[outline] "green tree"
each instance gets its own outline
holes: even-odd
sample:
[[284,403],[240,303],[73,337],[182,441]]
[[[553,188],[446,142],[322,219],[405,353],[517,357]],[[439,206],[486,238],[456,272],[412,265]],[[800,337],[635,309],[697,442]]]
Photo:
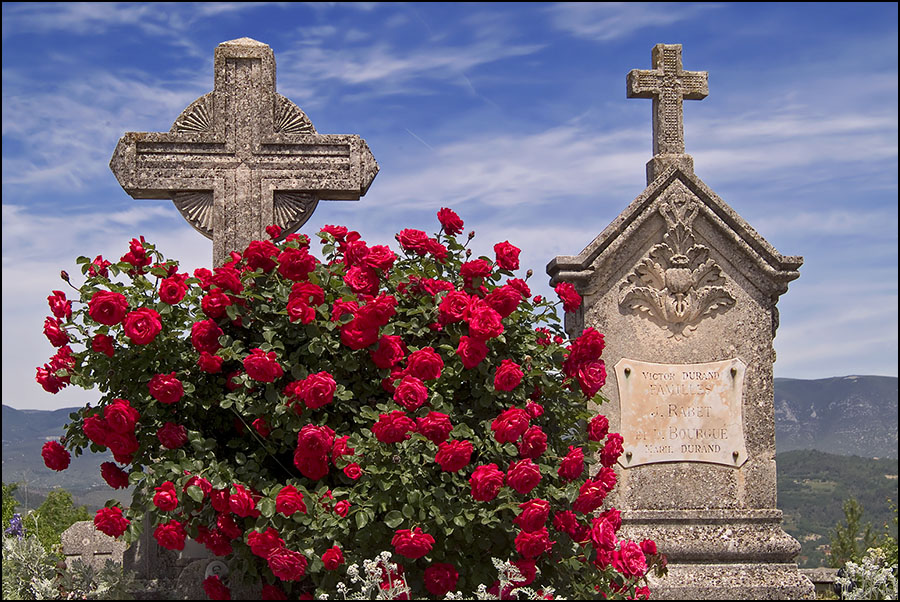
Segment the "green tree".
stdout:
[[71,493],[63,489],[55,489],[48,494],[45,501],[34,511],[27,516],[24,521],[25,527],[28,533],[35,534],[48,553],[53,553],[61,542],[61,534],[69,527],[76,522],[92,519],[85,506],[75,507]]
[[18,487],[18,483],[5,484],[7,483],[2,483],[2,529],[8,528],[11,522],[9,522],[16,510],[18,503],[14,496],[14,493]]
[[830,563],[833,568],[841,568],[847,561],[860,562],[867,549],[875,545],[876,537],[869,522],[862,526],[861,520],[863,513],[863,508],[855,498],[851,497],[842,504],[845,517],[846,525],[839,522],[832,531],[831,536]]

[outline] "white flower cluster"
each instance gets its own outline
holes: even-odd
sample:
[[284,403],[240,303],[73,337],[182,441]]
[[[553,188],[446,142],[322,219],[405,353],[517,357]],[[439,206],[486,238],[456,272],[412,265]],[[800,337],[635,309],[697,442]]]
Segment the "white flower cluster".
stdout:
[[880,548],[869,548],[861,563],[847,562],[843,570],[843,576],[838,576],[834,581],[841,589],[841,598],[847,600],[898,600],[898,564],[888,565],[885,552]]

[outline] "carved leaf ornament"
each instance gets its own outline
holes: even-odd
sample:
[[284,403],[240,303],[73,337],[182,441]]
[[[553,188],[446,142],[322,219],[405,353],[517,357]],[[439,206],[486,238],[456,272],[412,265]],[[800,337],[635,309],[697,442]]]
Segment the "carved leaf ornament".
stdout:
[[623,293],[619,307],[640,313],[669,330],[676,339],[688,336],[704,318],[727,310],[735,305],[735,299],[724,286],[726,282],[720,268],[709,255],[709,248],[695,243],[692,226],[699,209],[697,202],[692,195],[679,181],[658,208],[666,223],[666,232],[661,243],[654,246],[628,276],[620,289]]

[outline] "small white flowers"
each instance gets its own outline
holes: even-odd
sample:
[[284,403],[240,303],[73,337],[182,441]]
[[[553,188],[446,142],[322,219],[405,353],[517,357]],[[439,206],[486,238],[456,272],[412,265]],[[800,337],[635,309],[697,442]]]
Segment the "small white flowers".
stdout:
[[836,578],[835,583],[841,587],[841,598],[848,600],[896,600],[898,596],[898,564],[888,565],[885,553],[881,548],[869,548],[861,563],[847,562],[843,570],[844,575]]

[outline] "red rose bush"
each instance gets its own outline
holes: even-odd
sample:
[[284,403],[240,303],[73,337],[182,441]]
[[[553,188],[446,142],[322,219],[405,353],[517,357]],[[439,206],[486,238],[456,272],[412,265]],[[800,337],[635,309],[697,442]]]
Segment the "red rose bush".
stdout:
[[[503,582],[506,589],[539,582],[571,597],[633,594],[661,559],[652,543],[619,540],[619,516],[605,501],[617,482],[613,467],[623,450],[622,440],[589,405],[602,403],[604,335],[590,329],[566,345],[553,302],[532,296],[526,281],[516,277],[520,250],[507,241],[495,245],[493,257],[472,258],[460,240],[464,223],[454,211],[442,208],[438,235],[408,228],[397,234],[398,249],[369,244],[343,226],[326,226],[319,233],[322,260],[315,258],[307,236],[267,229],[272,240],[254,241],[223,266],[183,273],[141,237],[118,262],[80,257],[84,281],[73,300],[53,290],[44,333],[57,349],[49,363],[37,369],[36,381],[51,394],[71,385],[98,390],[97,402],[72,415],[63,443],[49,442],[42,452],[49,469],[65,470],[71,453],[111,450],[116,462],[103,463],[102,476],[112,488],[131,488],[134,500],[128,509],[111,502],[94,518],[99,531],[131,541],[139,536],[145,514],[159,546],[180,551],[189,537],[231,564],[232,575],[203,582],[209,598],[227,598],[232,577],[258,581],[262,599],[303,597],[333,591],[349,566],[392,549],[396,564],[379,576],[385,589],[398,580],[408,583],[413,597],[442,595],[495,582],[494,557],[508,560],[521,581]],[[556,287],[566,312],[578,307],[581,299],[571,286]]]

